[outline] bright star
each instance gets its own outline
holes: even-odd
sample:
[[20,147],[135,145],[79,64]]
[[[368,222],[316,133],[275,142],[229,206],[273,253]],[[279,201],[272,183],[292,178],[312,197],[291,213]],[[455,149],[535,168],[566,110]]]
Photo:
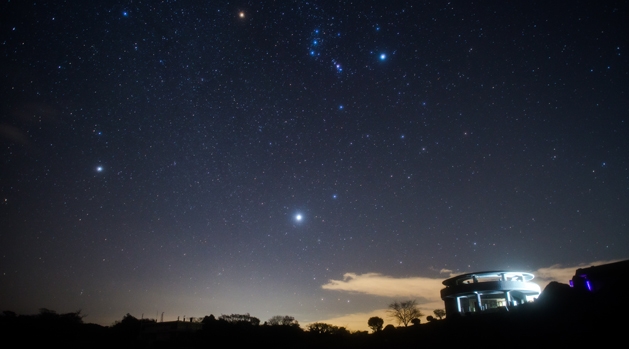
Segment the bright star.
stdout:
[[385,55],[384,53],[380,55],[380,60],[385,60],[386,58],[386,53]]
[[97,172],[102,172],[103,171],[103,167],[101,166],[97,166],[96,169]]
[[296,221],[302,221],[303,217],[301,214],[297,214],[295,217]]
[[245,17],[245,13],[244,12],[240,12],[239,15],[240,18],[244,18]]

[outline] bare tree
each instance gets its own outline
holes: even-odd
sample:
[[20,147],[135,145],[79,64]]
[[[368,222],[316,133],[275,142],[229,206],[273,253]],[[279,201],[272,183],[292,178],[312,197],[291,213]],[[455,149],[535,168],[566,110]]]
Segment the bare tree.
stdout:
[[445,310],[441,309],[437,309],[433,311],[433,312],[438,319],[441,320],[446,314]]
[[415,300],[409,300],[400,302],[396,301],[390,304],[388,312],[390,317],[394,318],[399,324],[403,324],[406,328],[412,321],[412,320],[423,316],[417,305]]

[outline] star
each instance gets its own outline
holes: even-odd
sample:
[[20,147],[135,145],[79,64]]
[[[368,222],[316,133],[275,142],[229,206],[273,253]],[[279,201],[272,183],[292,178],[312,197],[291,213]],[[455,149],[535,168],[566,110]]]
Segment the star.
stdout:
[[[25,67],[50,68],[50,74],[38,74],[36,82],[19,81],[2,90],[8,114],[0,125],[4,162],[15,161],[3,168],[1,205],[12,212],[2,216],[2,234],[0,248],[3,263],[11,266],[10,282],[29,286],[7,289],[0,298],[0,306],[37,303],[38,287],[70,298],[57,297],[43,305],[62,312],[77,291],[87,298],[82,306],[90,309],[90,322],[110,325],[119,315],[167,311],[163,321],[174,321],[180,313],[202,317],[210,313],[299,314],[301,321],[325,319],[369,305],[367,297],[350,301],[348,289],[337,289],[338,304],[322,286],[360,268],[355,280],[368,280],[368,273],[446,278],[446,274],[413,268],[428,259],[435,268],[457,273],[523,264],[532,270],[555,265],[618,259],[629,244],[629,236],[623,230],[629,223],[626,179],[627,120],[622,114],[628,76],[617,72],[628,61],[621,20],[627,10],[597,3],[570,2],[569,11],[553,18],[553,26],[571,34],[568,42],[555,35],[542,35],[550,4],[496,4],[488,16],[470,2],[458,2],[454,14],[439,6],[415,6],[379,1],[377,6],[330,6],[324,1],[277,1],[265,8],[260,1],[217,2],[217,6],[170,0],[159,6],[127,2],[94,10],[70,1],[62,7],[37,7],[8,18],[2,46],[8,59]],[[147,301],[143,288],[127,287],[100,304],[92,280],[97,279],[108,285],[123,285],[136,278],[160,281],[152,294],[186,297],[178,282],[221,303],[220,309],[206,308],[204,299],[170,310],[158,305],[167,302],[156,296]],[[244,305],[241,292],[228,292],[244,278],[249,285],[268,290],[290,279],[290,289],[278,288],[271,298],[258,291]],[[491,258],[476,255],[505,241],[518,245],[518,254],[503,250]],[[75,291],[65,292],[63,283],[45,284],[50,275],[64,275]],[[55,22],[32,38],[25,23]],[[525,60],[514,61],[509,54],[525,47]],[[57,57],[49,52],[70,52],[80,46],[76,57]],[[459,13],[477,14],[462,28]],[[530,26],[509,35],[523,17]],[[367,318],[350,330],[367,330]],[[474,63],[493,54],[490,66]],[[84,272],[69,273],[79,259]],[[611,222],[601,231],[596,223],[602,218]],[[63,25],[63,18],[76,18],[76,25]],[[546,235],[541,225],[559,228]],[[369,259],[351,251],[369,251]],[[45,208],[45,217],[30,217]],[[21,244],[20,235],[34,238]],[[410,253],[418,245],[425,252]],[[563,128],[568,120],[580,121]]]

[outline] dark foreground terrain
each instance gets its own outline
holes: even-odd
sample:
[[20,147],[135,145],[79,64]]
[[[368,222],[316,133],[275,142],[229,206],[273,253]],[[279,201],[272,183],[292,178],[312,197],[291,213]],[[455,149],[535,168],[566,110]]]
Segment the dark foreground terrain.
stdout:
[[250,321],[248,315],[237,321],[227,321],[223,318],[216,319],[212,316],[206,316],[202,321],[158,323],[150,320],[140,320],[128,315],[110,327],[84,323],[80,312],[61,314],[43,308],[38,315],[19,315],[6,310],[0,318],[0,328],[3,342],[13,347],[106,348],[204,348],[228,346],[237,347],[310,348],[377,348],[445,346],[525,348],[534,345],[568,347],[625,345],[629,331],[628,304],[617,291],[593,293],[577,290],[563,284],[551,283],[536,302],[497,312],[446,318],[404,328],[394,328],[390,326],[376,333],[352,332],[332,326],[306,330],[302,329],[296,322],[288,325],[262,324]]

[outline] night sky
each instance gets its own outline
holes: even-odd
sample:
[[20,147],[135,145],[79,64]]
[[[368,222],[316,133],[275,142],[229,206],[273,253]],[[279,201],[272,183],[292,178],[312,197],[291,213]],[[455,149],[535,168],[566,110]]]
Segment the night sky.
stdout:
[[[4,1],[0,8],[0,309],[31,315],[43,307],[62,312],[82,310],[86,321],[109,325],[129,313],[139,318],[198,316],[249,312],[263,321],[274,315],[293,315],[301,324],[359,314],[366,329],[367,315],[384,309],[392,299],[416,298],[429,315],[440,295],[397,291],[395,281],[439,282],[453,274],[498,269],[533,271],[629,258],[629,4],[625,1],[149,1]],[[379,278],[393,282],[388,292],[371,290],[368,281]],[[363,279],[364,289],[342,288]]]

